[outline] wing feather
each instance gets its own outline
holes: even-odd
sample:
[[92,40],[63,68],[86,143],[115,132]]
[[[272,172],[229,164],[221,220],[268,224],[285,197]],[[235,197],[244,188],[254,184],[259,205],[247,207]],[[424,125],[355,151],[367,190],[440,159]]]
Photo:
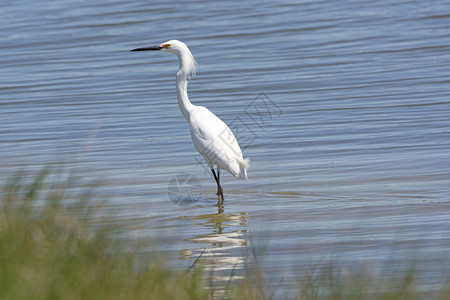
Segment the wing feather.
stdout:
[[228,171],[237,178],[247,179],[246,168],[248,168],[248,159],[244,159],[239,145],[235,136],[229,127],[221,120],[205,107],[197,107],[190,113],[191,134],[192,140],[196,149],[204,158],[210,164],[216,165]]

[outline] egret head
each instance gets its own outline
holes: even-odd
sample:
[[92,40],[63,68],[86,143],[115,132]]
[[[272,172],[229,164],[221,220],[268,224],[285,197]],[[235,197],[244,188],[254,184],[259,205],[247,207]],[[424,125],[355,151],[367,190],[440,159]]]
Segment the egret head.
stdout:
[[159,45],[160,48],[161,46],[161,51],[172,53],[178,56],[179,56],[186,52],[190,52],[188,48],[183,42],[176,40],[172,40],[168,41]]
[[132,51],[140,51],[157,50],[171,53],[176,54],[180,61],[180,67],[187,73],[191,73],[195,74],[196,70],[196,62],[192,54],[187,46],[182,42],[178,40],[170,40],[157,46],[144,47],[131,50]]

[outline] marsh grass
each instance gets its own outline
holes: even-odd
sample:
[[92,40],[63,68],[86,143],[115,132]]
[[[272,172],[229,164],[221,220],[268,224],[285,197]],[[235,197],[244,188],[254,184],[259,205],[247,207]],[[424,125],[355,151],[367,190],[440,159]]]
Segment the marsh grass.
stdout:
[[[182,270],[170,270],[166,258],[150,252],[147,266],[136,268],[139,250],[124,246],[113,234],[117,229],[107,222],[99,222],[97,216],[99,205],[92,206],[92,192],[88,190],[77,194],[75,200],[67,194],[74,180],[48,180],[53,173],[47,169],[32,177],[22,174],[12,176],[3,184],[0,201],[0,299],[272,299],[276,298],[301,299],[450,299],[450,291],[447,284],[443,289],[432,293],[419,291],[416,274],[412,268],[407,268],[388,278],[377,278],[364,271],[343,272],[341,267],[332,264],[308,269],[298,279],[284,278],[272,284],[264,272],[256,250],[250,247],[249,260],[242,279],[234,280],[235,270],[231,272],[229,281],[219,291],[214,283],[214,274],[206,274],[202,270],[202,256],[198,257],[192,266]],[[288,281],[296,288],[286,294],[278,289]]]
[[88,193],[81,195],[79,199],[68,204],[63,201],[67,188],[66,182],[50,186],[46,180],[50,173],[46,170],[37,175],[33,180],[22,175],[14,176],[4,186],[1,196],[0,227],[0,299],[197,299],[206,298],[206,292],[200,280],[200,269],[189,272],[173,272],[166,268],[163,258],[157,259],[142,270],[136,271],[135,264],[135,252],[124,253],[122,244],[111,236],[112,229],[108,226],[100,226],[94,223],[95,209],[88,206]]

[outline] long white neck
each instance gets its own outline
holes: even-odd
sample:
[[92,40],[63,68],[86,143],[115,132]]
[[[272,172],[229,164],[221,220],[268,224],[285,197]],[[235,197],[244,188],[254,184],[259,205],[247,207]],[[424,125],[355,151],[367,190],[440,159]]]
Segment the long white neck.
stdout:
[[194,106],[190,101],[188,97],[187,90],[187,80],[186,78],[187,74],[184,74],[181,70],[177,73],[176,82],[176,91],[178,100],[178,104],[181,111],[183,115],[189,123],[190,117],[190,113],[192,109]]
[[182,113],[185,118],[189,122],[190,118],[190,114],[192,110],[195,106],[191,103],[188,97],[187,90],[187,76],[191,71],[193,67],[192,62],[188,59],[182,55],[179,56],[180,68],[177,73],[176,80],[176,90],[178,101],[179,106]]

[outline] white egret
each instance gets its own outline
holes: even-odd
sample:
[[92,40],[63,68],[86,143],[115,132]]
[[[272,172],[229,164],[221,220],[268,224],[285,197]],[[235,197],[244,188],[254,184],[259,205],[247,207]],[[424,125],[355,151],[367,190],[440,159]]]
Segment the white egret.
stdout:
[[[195,74],[196,68],[196,62],[192,54],[188,48],[183,42],[176,40],[171,40],[156,46],[144,47],[131,50],[132,51],[141,51],[154,50],[172,53],[178,56],[180,66],[176,76],[176,90],[179,106],[182,113],[190,125],[191,136],[194,146],[207,162],[211,170],[217,185],[217,193],[220,202],[224,200],[223,192],[220,182],[220,169],[228,170],[235,178],[242,179],[247,179],[247,170],[249,163],[249,158],[243,158],[242,152],[233,133],[225,123],[205,107],[193,105],[188,98],[187,89],[187,76],[191,74]],[[217,174],[214,169],[214,164],[217,168]]]

